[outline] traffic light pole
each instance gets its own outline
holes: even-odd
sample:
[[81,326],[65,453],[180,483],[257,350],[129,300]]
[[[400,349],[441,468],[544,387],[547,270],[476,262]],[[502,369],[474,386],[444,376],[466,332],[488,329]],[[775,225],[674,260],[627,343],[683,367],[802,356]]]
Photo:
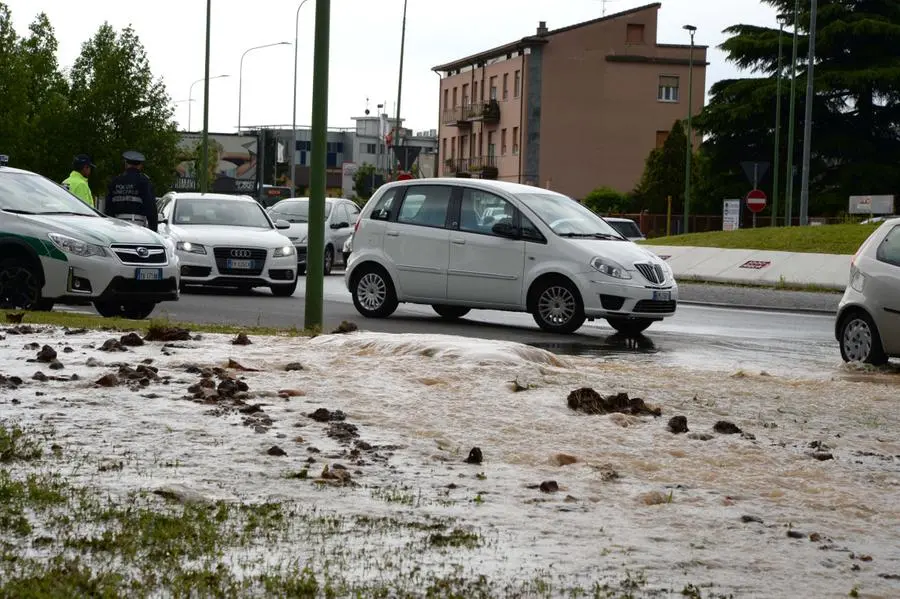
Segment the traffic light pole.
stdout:
[[308,245],[305,310],[305,329],[319,329],[323,324],[324,245],[327,139],[328,81],[329,69],[330,19],[330,0],[316,0],[315,17],[315,35],[311,137],[310,201],[309,212]]

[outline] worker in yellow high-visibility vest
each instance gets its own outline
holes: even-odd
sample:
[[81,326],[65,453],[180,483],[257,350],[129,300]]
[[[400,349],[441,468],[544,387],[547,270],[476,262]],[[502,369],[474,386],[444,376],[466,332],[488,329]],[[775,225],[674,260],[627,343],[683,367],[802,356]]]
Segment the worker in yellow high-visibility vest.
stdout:
[[73,159],[73,169],[68,178],[61,183],[68,191],[80,199],[89,206],[94,207],[94,199],[91,192],[88,180],[92,170],[95,166],[88,155],[80,154]]

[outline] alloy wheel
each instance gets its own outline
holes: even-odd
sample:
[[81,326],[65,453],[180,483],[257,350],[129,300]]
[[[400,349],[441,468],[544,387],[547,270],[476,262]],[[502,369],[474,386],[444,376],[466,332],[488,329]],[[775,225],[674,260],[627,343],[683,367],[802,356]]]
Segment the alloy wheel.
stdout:
[[871,329],[868,323],[864,320],[860,318],[853,318],[844,327],[843,341],[845,353],[851,361],[865,362],[869,357],[872,351],[873,343],[873,337]]
[[541,318],[546,322],[556,326],[562,326],[569,322],[575,315],[577,308],[577,300],[570,290],[562,286],[551,286],[544,291],[539,298],[538,303],[538,312]]
[[20,266],[8,266],[0,270],[0,305],[6,305],[12,308],[31,309],[38,303],[40,296],[40,288],[38,280],[30,269]]
[[387,296],[387,286],[383,278],[377,273],[372,272],[364,274],[357,285],[357,298],[362,306],[367,310],[373,312],[379,310],[385,303]]

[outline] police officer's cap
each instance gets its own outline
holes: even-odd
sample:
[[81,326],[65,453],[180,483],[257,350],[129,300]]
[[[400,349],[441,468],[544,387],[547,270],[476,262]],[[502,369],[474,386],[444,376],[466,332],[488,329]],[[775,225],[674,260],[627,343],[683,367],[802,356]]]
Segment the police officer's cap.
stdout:
[[73,168],[79,170],[84,167],[88,166],[92,168],[96,168],[96,165],[92,161],[89,155],[85,154],[80,154],[75,156],[73,160]]
[[145,162],[145,156],[139,152],[131,150],[133,151],[127,151],[123,153],[123,157],[126,162],[136,164]]

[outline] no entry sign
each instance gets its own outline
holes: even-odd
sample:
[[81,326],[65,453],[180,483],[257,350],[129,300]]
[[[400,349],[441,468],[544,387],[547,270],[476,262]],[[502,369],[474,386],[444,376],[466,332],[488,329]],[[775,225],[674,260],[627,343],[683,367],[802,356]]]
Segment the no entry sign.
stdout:
[[748,207],[751,212],[758,213],[762,211],[767,206],[767,196],[762,190],[754,189],[747,194],[746,201]]

